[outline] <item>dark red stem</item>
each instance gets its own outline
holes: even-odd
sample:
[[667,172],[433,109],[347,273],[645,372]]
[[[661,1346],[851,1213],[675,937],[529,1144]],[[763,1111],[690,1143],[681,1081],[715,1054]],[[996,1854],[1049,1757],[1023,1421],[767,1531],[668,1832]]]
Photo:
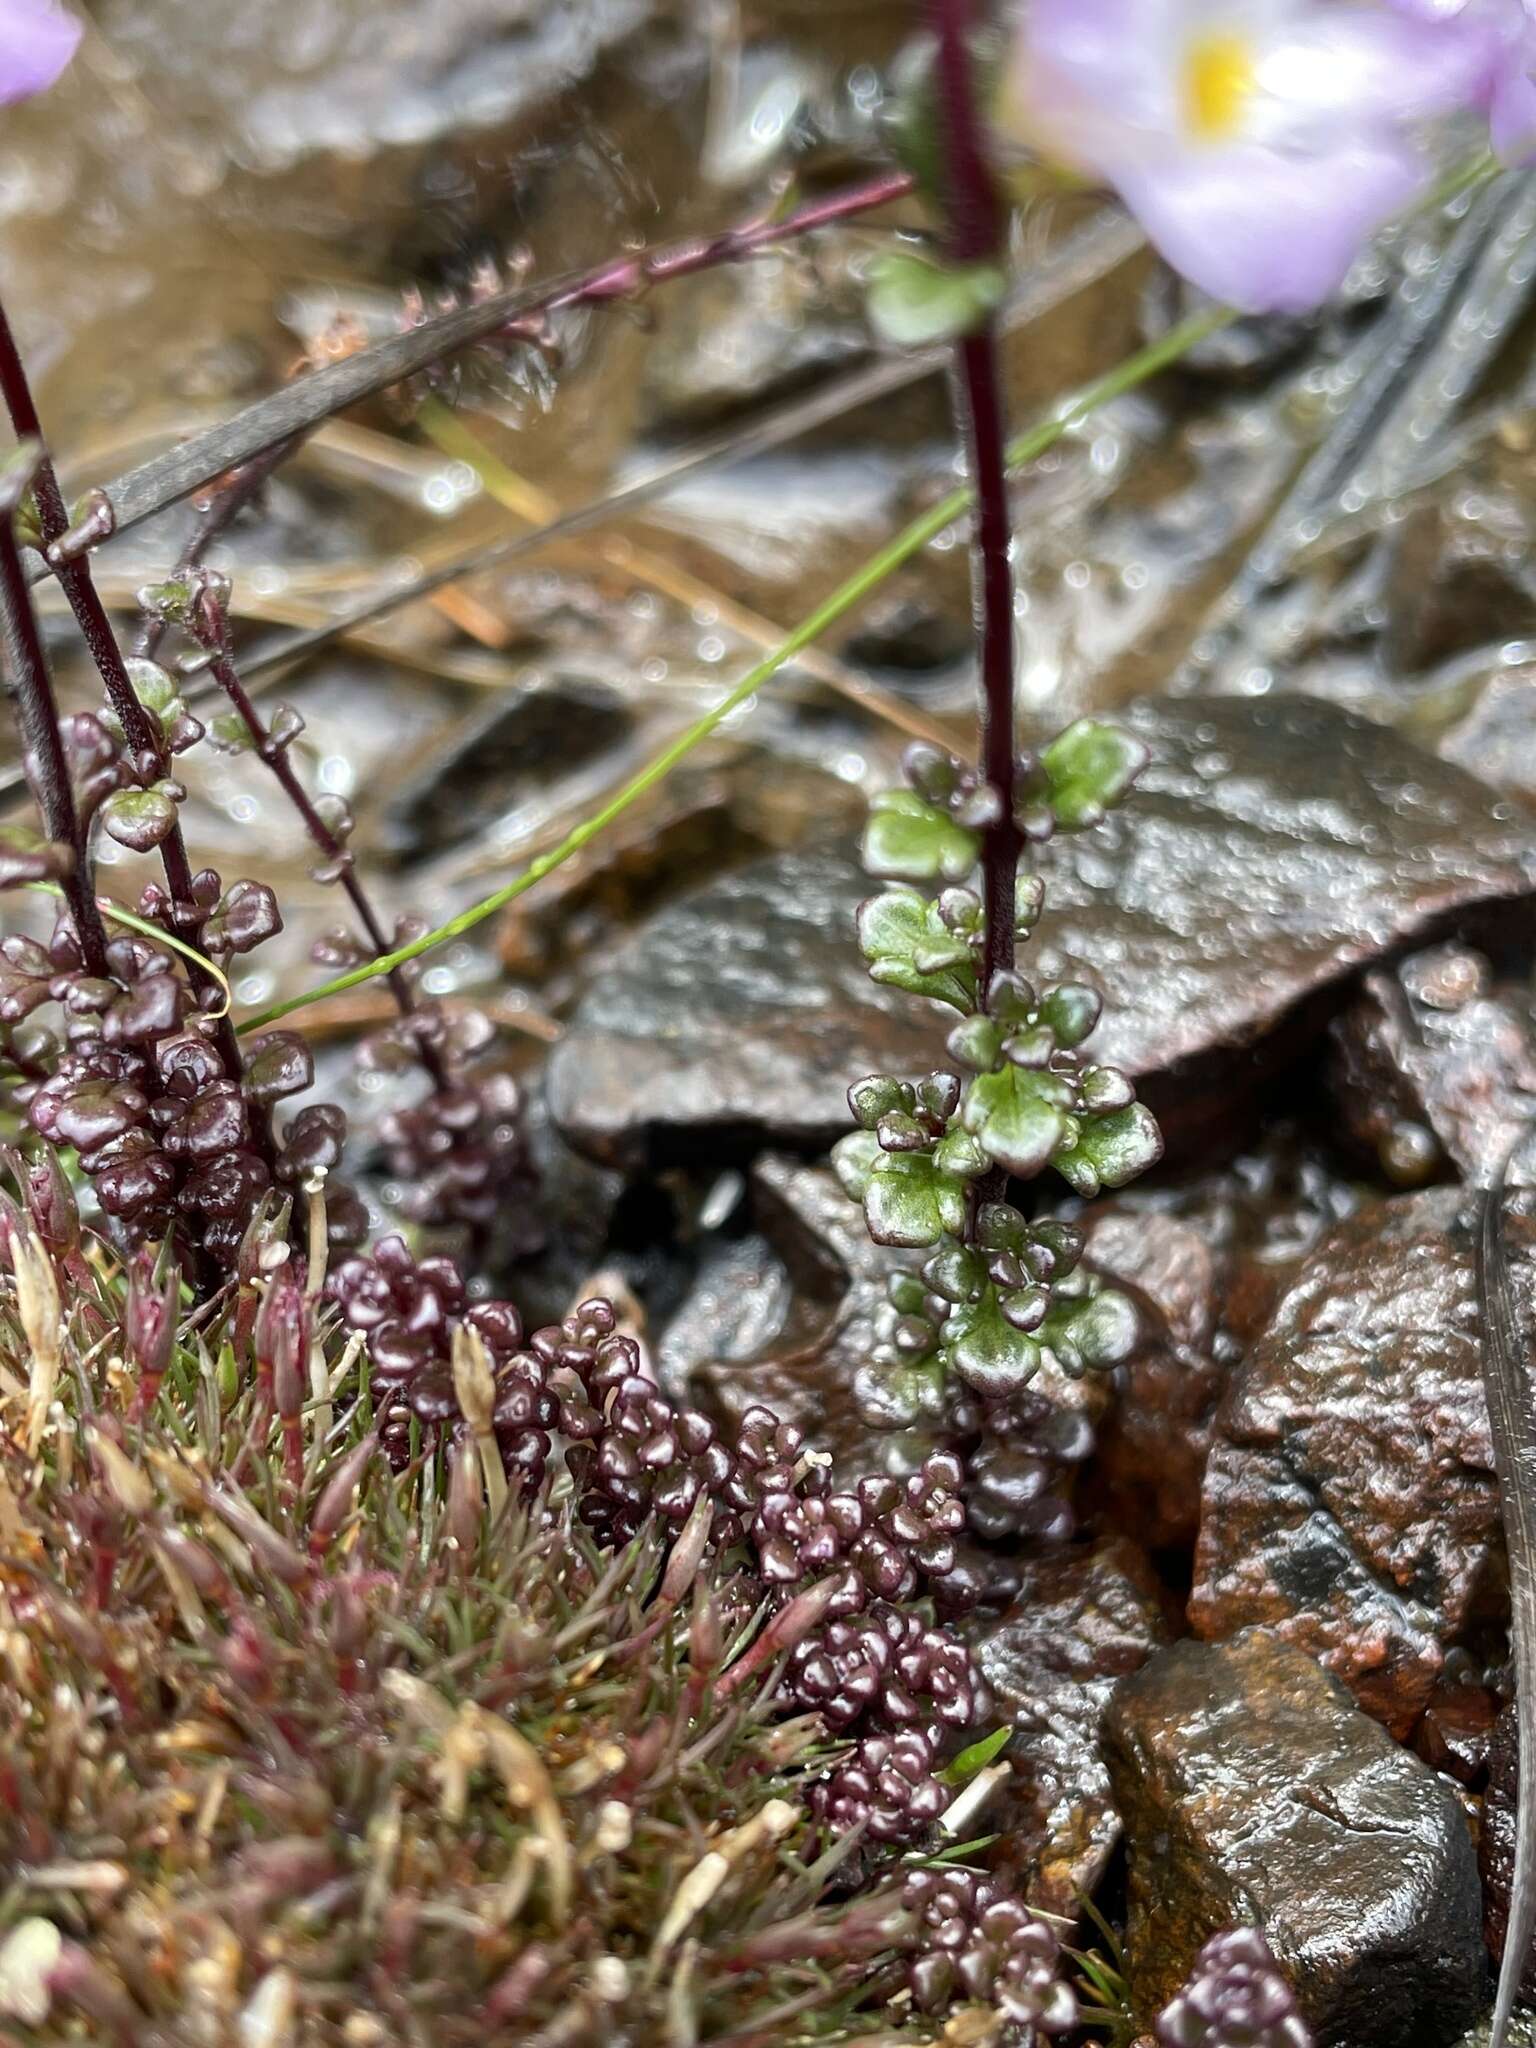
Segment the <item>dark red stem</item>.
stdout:
[[[351,853],[331,831],[304,788],[282,744],[276,743],[239,675],[229,641],[227,619],[204,606],[196,631],[209,657],[209,670],[248,730],[260,756],[294,806],[316,846],[338,870],[338,878],[376,955],[391,951],[391,942],[358,875]],[[417,1007],[411,984],[398,969],[386,977],[402,1014],[411,1016]],[[423,1064],[440,1087],[451,1083],[438,1048],[424,1041],[417,1047]]]
[[[124,734],[129,757],[137,774],[152,762],[156,773],[164,774],[170,765],[161,735],[133,689],[116,637],[94,583],[87,554],[59,563],[56,572]],[[4,307],[0,304],[0,389],[18,440],[34,439],[44,449],[33,479],[33,493],[43,545],[48,548],[69,529],[69,515],[46,445],[31,388]],[[191,904],[192,870],[180,828],[176,823],[160,847],[171,907],[171,923],[177,925]],[[214,1026],[218,1048],[230,1075],[238,1078],[242,1066],[232,1023],[225,1017]],[[217,981],[200,965],[192,962],[189,968],[195,991],[212,1006],[219,993]]]
[[93,894],[85,838],[70,783],[56,704],[17,543],[11,505],[0,505],[0,598],[9,684],[16,700],[23,741],[25,766],[47,838],[71,848],[75,859],[64,886],[86,968],[94,977],[107,977],[106,937]]
[[712,236],[618,258],[547,298],[526,320],[574,305],[636,294],[646,287],[741,259],[762,249],[884,205],[910,192],[915,180],[907,172],[891,171],[861,185],[831,195],[777,219],[771,217],[732,228]]
[[[207,552],[259,492],[277,468],[295,452],[302,437],[297,436],[275,444],[216,481],[171,575],[172,582],[189,576],[204,562]],[[146,615],[142,624],[137,651],[142,658],[156,660],[170,621],[163,615]]]
[[[987,932],[982,996],[997,974],[1013,968],[1016,880],[1022,837],[1015,822],[1015,733],[1013,588],[1010,558],[1011,528],[1005,461],[1006,437],[995,326],[990,319],[957,343],[957,372],[969,465],[976,497],[973,554],[982,693],[982,766],[1000,812],[983,837],[983,880]],[[958,265],[985,263],[996,259],[1002,235],[1000,208],[980,137],[971,70],[971,0],[931,0],[930,16],[938,41],[937,75],[946,178],[949,255]]]

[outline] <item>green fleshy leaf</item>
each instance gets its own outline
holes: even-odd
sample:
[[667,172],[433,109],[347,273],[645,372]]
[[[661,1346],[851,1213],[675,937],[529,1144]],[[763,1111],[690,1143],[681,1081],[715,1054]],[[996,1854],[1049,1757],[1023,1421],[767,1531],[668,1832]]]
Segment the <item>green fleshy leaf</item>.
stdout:
[[917,964],[919,951],[949,938],[932,903],[911,887],[890,888],[860,906],[857,921],[859,943],[874,981],[946,1004],[967,1013],[976,1000],[975,973],[968,956],[962,966],[927,972]]
[[1041,1020],[1050,1028],[1059,1046],[1072,1049],[1083,1041],[1097,1025],[1102,1008],[1102,1000],[1097,991],[1084,984],[1062,983],[1048,989],[1040,1005]]
[[996,1163],[1023,1177],[1038,1172],[1069,1137],[1074,1090],[1061,1075],[1009,1065],[997,1072],[977,1075],[969,1085],[964,1108],[964,1124]]
[[[914,882],[960,882],[974,870],[980,854],[979,836],[911,790],[896,789],[878,793],[872,800],[860,854],[866,870],[878,878]],[[940,943],[940,934],[949,935],[936,916],[930,943]]]
[[965,1184],[958,1176],[945,1172],[931,1157],[920,1152],[881,1153],[871,1169],[864,1199],[867,1225],[872,1238],[879,1244],[917,1249],[936,1244],[944,1234],[956,1235],[963,1229],[966,1215]]
[[841,1186],[851,1199],[863,1202],[875,1163],[882,1156],[878,1140],[874,1132],[860,1129],[848,1135],[834,1144],[831,1154],[831,1163]]
[[1015,1732],[1011,1725],[1005,1724],[988,1735],[963,1749],[937,1774],[944,1784],[959,1787],[975,1777],[1001,1754]]
[[1164,1144],[1156,1120],[1143,1103],[1135,1102],[1125,1108],[1102,1115],[1083,1115],[1075,1120],[1078,1126],[1075,1140],[1052,1155],[1052,1163],[1079,1195],[1092,1198],[1105,1187],[1119,1188],[1161,1159]]
[[1065,1371],[1076,1378],[1086,1370],[1106,1370],[1126,1360],[1135,1349],[1141,1330],[1134,1303],[1123,1293],[1113,1288],[1100,1288],[1085,1298],[1057,1300],[1041,1329],[1041,1339],[1050,1346]]
[[118,791],[106,799],[100,810],[101,823],[111,837],[134,852],[143,853],[160,844],[175,826],[177,815],[175,801],[158,785],[150,789]]
[[976,1303],[956,1306],[945,1323],[941,1352],[954,1371],[976,1391],[994,1400],[1016,1393],[1032,1379],[1043,1361],[1042,1343],[1014,1328],[1003,1316],[994,1287],[988,1286]]
[[896,348],[920,348],[967,334],[975,329],[1000,304],[1008,286],[1005,271],[992,262],[961,267],[942,264],[910,247],[885,250],[872,266],[866,303],[870,323],[881,340]]
[[952,1057],[964,1065],[977,1070],[988,1070],[996,1065],[1001,1055],[1004,1038],[1004,1027],[994,1019],[983,1015],[974,1015],[966,1018],[951,1031],[947,1040],[947,1048]]
[[944,1170],[966,1179],[974,1178],[987,1170],[992,1161],[983,1146],[963,1129],[953,1128],[938,1142],[933,1155],[937,1164]]
[[1085,718],[1073,724],[1046,746],[1040,757],[1049,785],[1051,810],[1059,827],[1070,829],[1094,825],[1121,800],[1149,758],[1147,747],[1120,728]]
[[873,1131],[883,1116],[908,1108],[912,1100],[912,1092],[896,1079],[882,1075],[870,1075],[853,1084],[848,1091],[849,1106],[857,1124],[865,1131]]

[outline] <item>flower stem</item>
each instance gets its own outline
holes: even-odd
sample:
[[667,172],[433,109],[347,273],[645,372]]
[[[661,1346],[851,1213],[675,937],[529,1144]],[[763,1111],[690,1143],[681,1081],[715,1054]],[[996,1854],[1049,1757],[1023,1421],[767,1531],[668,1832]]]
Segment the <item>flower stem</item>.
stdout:
[[[995,804],[982,841],[984,948],[978,993],[983,1007],[995,980],[1014,968],[1017,869],[1023,841],[1015,816],[1016,748],[1014,608],[1004,423],[996,321],[989,315],[956,342],[956,388],[975,502],[972,554],[981,687],[981,766]],[[979,133],[971,68],[971,0],[931,0],[930,15],[938,43],[937,78],[950,258],[963,267],[995,259],[1002,233],[1001,216]],[[972,1215],[980,1202],[1003,1198],[1007,1171],[995,1166],[977,1186]]]
[[[962,484],[918,517],[857,569],[794,628],[772,652],[755,664],[717,705],[671,742],[600,808],[506,884],[427,933],[384,956],[265,1009],[241,1021],[241,1032],[261,1029],[316,1002],[362,984],[471,931],[515,901],[580,852],[652,789],[804,648],[812,644],[955,521],[973,502],[970,488]],[[1230,309],[1216,307],[1195,313],[1082,389],[1009,443],[1006,463],[1011,470],[1036,459],[1100,408],[1144,383],[1235,317]]]
[[105,933],[91,888],[87,847],[69,779],[56,704],[14,530],[13,507],[0,503],[0,599],[9,682],[17,703],[27,772],[47,838],[73,850],[73,866],[63,885],[86,968],[92,976],[108,977]]
[[[389,954],[390,940],[358,875],[352,853],[332,831],[302,785],[283,744],[276,743],[239,674],[233,658],[227,616],[221,606],[209,604],[199,608],[197,635],[209,657],[210,672],[246,727],[255,748],[298,813],[312,841],[334,867],[376,957]],[[414,991],[399,966],[387,970],[390,987],[402,1015],[410,1018],[418,1010]],[[420,1059],[439,1088],[449,1085],[450,1078],[438,1048],[423,1039],[416,1046]]]
[[[162,775],[170,765],[162,738],[132,685],[116,638],[92,576],[88,556],[81,553],[57,564],[56,572],[123,732],[134,773],[142,775],[150,764]],[[70,527],[68,511],[46,445],[30,384],[4,308],[0,303],[0,389],[18,440],[36,440],[43,451],[32,480],[43,548],[51,547]],[[170,900],[169,923],[176,927],[191,904],[192,869],[179,823],[174,823],[160,847]],[[240,1072],[239,1054],[232,1025],[221,1016],[213,1027],[231,1076]],[[199,964],[190,969],[198,998],[211,1003],[218,986]]]
[[[995,322],[990,317],[956,343],[956,385],[975,503],[973,554],[981,684],[982,769],[998,808],[982,839],[986,942],[980,991],[983,1003],[994,976],[1013,968],[1016,876],[1022,841],[1015,819],[1014,613],[1003,409]],[[958,265],[976,265],[996,258],[1002,220],[978,130],[970,60],[971,0],[932,0],[930,14],[938,42],[937,79],[945,172],[949,254]]]

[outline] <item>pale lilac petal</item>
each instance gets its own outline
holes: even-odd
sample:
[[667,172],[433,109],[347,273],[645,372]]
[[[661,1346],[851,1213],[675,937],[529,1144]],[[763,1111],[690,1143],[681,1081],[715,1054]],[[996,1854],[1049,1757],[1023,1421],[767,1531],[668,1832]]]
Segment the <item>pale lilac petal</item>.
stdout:
[[1500,26],[1487,8],[1472,5],[1448,21],[1428,22],[1372,8],[1325,7],[1295,6],[1258,62],[1259,88],[1299,126],[1315,121],[1337,122],[1358,130],[1375,122],[1417,120],[1467,104],[1475,96],[1499,49]]
[[7,104],[51,87],[68,64],[82,36],[79,21],[49,0],[0,0],[0,104]]
[[1113,180],[1164,259],[1213,297],[1246,312],[1301,313],[1317,307],[1338,287],[1367,238],[1414,198],[1428,180],[1423,162],[1408,145],[1381,140],[1342,141],[1328,155],[1296,156],[1253,145],[1172,154],[1156,164],[1146,160],[1127,165]]
[[1512,167],[1524,168],[1536,163],[1536,84],[1526,63],[1536,56],[1536,51],[1530,51],[1523,62],[1512,63],[1497,82],[1490,109],[1490,138],[1496,154],[1502,162]]
[[1158,61],[1173,49],[1181,20],[1188,13],[1187,0],[1028,0],[1027,30],[1021,41],[1036,72],[1040,97],[1046,103],[1064,96],[1132,122],[1160,122],[1170,116],[1170,64]]

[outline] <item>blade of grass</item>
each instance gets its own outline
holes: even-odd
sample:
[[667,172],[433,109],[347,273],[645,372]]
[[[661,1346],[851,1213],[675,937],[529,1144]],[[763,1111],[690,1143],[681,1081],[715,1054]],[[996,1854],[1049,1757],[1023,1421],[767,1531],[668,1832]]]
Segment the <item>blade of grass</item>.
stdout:
[[1502,2048],[1536,1929],[1536,1368],[1529,1341],[1523,1341],[1516,1311],[1504,1230],[1510,1159],[1505,1158],[1484,1198],[1479,1265],[1485,1384],[1508,1555],[1519,1746],[1519,1772],[1514,1865],[1506,1933],[1489,2048]]
[[[241,1031],[258,1030],[319,1000],[359,985],[478,927],[584,848],[636,801],[660,783],[668,773],[790,661],[967,510],[971,502],[970,488],[960,485],[903,530],[841,584],[733,687],[719,704],[674,740],[603,806],[507,884],[404,947],[305,992],[272,1005],[240,1023]],[[1077,393],[1060,408],[1012,441],[1006,454],[1010,470],[1036,459],[1096,410],[1151,378],[1234,317],[1228,309],[1217,307],[1196,313]]]

